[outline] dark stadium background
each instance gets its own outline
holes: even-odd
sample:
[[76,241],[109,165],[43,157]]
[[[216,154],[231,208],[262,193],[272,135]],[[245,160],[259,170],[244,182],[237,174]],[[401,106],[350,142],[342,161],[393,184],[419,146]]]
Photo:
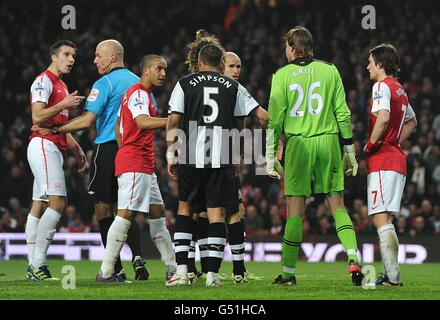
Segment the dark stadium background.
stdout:
[[[315,57],[335,64],[341,73],[352,114],[354,137],[360,160],[360,168],[358,177],[346,179],[345,198],[359,238],[369,235],[374,242],[375,230],[367,216],[366,199],[366,163],[362,148],[366,141],[369,103],[372,84],[369,80],[366,68],[369,49],[384,41],[393,43],[399,49],[402,70],[399,77],[405,88],[418,119],[417,132],[402,146],[408,157],[408,175],[400,214],[395,221],[399,236],[406,236],[413,240],[429,238],[438,242],[440,232],[440,1],[308,1],[304,0],[266,1],[94,1],[7,1],[0,2],[0,232],[23,232],[30,204],[33,177],[26,160],[26,153],[30,124],[29,88],[34,78],[49,65],[48,47],[58,39],[72,39],[78,46],[77,60],[71,74],[64,79],[71,91],[77,90],[87,96],[93,83],[98,77],[93,61],[96,43],[114,37],[124,45],[126,66],[138,74],[138,61],[144,54],[157,53],[166,57],[169,67],[165,85],[155,93],[161,115],[167,115],[167,102],[176,81],[188,72],[185,63],[186,45],[193,40],[196,29],[202,28],[218,36],[226,49],[236,52],[241,58],[243,66],[240,81],[262,105],[267,108],[272,73],[286,63],[282,38],[288,29],[296,25],[303,25],[310,29],[315,39]],[[249,238],[282,236],[286,211],[281,184],[263,176],[255,176],[252,165],[242,171],[247,234]],[[92,215],[93,206],[87,195],[88,176],[78,174],[76,159],[69,154],[65,161],[69,205],[60,227],[60,232],[78,232],[97,231],[97,224]],[[164,132],[158,132],[156,142],[156,169],[167,210],[169,228],[172,229],[177,207],[177,186],[166,173]],[[309,239],[335,233],[331,214],[319,195],[310,202],[303,225],[304,233]],[[61,8],[68,3],[76,8],[76,30],[63,30]],[[361,10],[366,3],[376,7],[376,30],[364,30],[361,25],[363,15]],[[75,135],[90,159],[95,131],[91,129]],[[138,216],[137,220],[143,233],[148,233],[144,216]],[[248,119],[247,127],[259,128],[256,120]],[[83,112],[81,107],[72,116]]]

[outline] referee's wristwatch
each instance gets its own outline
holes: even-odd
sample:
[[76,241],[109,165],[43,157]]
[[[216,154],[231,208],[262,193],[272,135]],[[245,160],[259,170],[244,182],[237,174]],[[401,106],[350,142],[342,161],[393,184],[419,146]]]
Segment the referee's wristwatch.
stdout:
[[51,127],[51,130],[52,134],[57,134],[58,133],[58,129],[59,127],[55,125],[56,126]]

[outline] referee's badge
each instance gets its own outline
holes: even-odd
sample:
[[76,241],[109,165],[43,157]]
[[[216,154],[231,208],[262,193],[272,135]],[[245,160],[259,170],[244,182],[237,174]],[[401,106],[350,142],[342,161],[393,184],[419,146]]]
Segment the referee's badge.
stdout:
[[95,88],[93,89],[92,89],[88,97],[87,96],[87,101],[92,102],[96,101],[97,98],[99,94],[99,90]]

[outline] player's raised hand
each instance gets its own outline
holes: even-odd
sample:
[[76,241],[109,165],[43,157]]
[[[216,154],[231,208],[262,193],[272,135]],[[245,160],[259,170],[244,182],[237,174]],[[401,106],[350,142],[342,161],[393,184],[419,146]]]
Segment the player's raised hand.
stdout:
[[71,93],[64,98],[62,102],[65,108],[74,108],[78,106],[85,98],[85,96],[79,96],[78,94],[78,90],[75,90],[75,91]]
[[343,159],[343,169],[346,175],[349,176],[356,176],[358,171],[358,163],[356,159],[355,149],[354,144],[350,144],[352,145],[344,145],[343,148],[344,152]]
[[50,128],[46,128],[39,126],[41,125],[35,124],[31,127],[31,131],[34,132],[36,132],[41,135],[47,135],[51,134],[51,130]]

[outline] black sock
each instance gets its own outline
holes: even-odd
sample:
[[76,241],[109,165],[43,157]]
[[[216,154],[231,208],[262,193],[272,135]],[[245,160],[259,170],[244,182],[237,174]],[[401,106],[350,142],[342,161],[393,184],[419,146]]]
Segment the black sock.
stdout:
[[233,264],[233,275],[239,275],[244,276],[245,269],[244,264],[245,241],[244,232],[244,222],[242,219],[240,222],[232,224],[227,224],[228,230],[228,238],[231,249]]
[[188,265],[188,256],[189,248],[192,237],[192,221],[193,223],[192,217],[177,214],[175,223],[174,240],[175,251],[176,261],[177,265]]
[[[108,217],[98,221],[98,225],[99,223],[101,238],[105,249],[107,242],[107,237],[109,229],[114,220],[114,217]],[[120,257],[118,257],[114,269],[116,273],[118,273],[123,269]]]
[[200,260],[202,272],[206,274],[208,271],[208,247],[207,243],[208,239],[208,234],[209,222],[208,218],[204,218],[199,216],[197,224],[197,236],[201,260]]
[[227,228],[225,223],[210,223],[208,231],[208,248],[209,252],[208,259],[208,272],[218,273],[223,259],[224,247],[225,247],[226,239]]
[[196,220],[192,220],[192,240],[190,244],[188,258],[188,273],[197,273],[197,271],[195,263],[195,256],[197,237],[197,222]]
[[126,243],[130,248],[132,252],[132,261],[133,263],[135,257],[137,256],[141,256],[141,250],[140,231],[138,225],[134,219],[133,220],[127,235],[127,239]]

